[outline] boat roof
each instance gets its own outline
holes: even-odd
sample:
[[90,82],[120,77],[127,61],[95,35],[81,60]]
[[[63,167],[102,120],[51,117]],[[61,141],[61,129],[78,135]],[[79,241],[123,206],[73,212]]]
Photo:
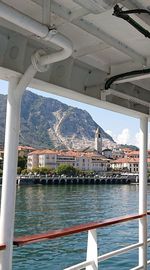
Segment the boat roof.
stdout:
[[[149,69],[150,63],[150,38],[146,37],[125,20],[114,15],[114,8],[116,4],[124,11],[138,9],[150,10],[149,0],[127,0],[123,1],[107,0],[50,0],[5,0],[1,2],[25,15],[42,24],[46,24],[45,17],[47,17],[51,26],[55,28],[57,32],[62,34],[72,42],[73,50],[72,56],[67,59],[51,65],[46,73],[37,73],[30,86],[37,89],[65,97],[106,109],[130,115],[138,118],[144,115],[149,116],[150,88],[150,72],[124,77],[114,82],[106,89],[106,83],[108,79],[120,74],[132,71],[143,70]],[[8,80],[13,75],[19,76],[24,73],[31,62],[31,56],[36,49],[43,49],[49,53],[61,50],[61,48],[38,37],[14,23],[10,23],[7,18],[0,16],[0,78]],[[141,26],[149,32],[150,30],[150,14],[146,13],[138,13],[129,15],[134,20]]]

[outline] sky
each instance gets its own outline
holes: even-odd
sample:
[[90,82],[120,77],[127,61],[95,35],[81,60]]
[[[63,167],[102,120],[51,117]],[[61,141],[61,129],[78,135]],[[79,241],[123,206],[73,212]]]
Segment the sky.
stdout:
[[[112,136],[115,141],[119,144],[130,144],[134,145],[139,146],[139,120],[125,115],[106,110],[102,109],[86,104],[82,103],[69,99],[54,95],[39,91],[35,89],[28,89],[36,94],[47,97],[53,98],[58,100],[70,106],[76,107],[85,110],[90,113],[90,114],[95,122],[103,128],[106,132]],[[0,94],[7,94],[8,84],[8,82],[0,80]],[[150,148],[150,132],[149,134],[149,150]]]

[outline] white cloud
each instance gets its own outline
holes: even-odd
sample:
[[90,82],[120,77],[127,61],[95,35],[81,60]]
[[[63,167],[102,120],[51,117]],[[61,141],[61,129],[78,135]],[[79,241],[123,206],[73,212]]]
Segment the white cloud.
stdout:
[[[124,128],[118,135],[114,134],[113,133],[110,129],[106,130],[106,131],[109,135],[113,137],[114,141],[118,144],[125,144],[134,145],[138,147],[140,146],[140,132],[138,132],[134,135],[133,136],[128,128]],[[148,135],[148,149],[150,149],[150,132]]]
[[119,144],[130,144],[130,132],[128,128],[124,128],[126,129],[123,129],[121,133],[116,136],[116,142]]

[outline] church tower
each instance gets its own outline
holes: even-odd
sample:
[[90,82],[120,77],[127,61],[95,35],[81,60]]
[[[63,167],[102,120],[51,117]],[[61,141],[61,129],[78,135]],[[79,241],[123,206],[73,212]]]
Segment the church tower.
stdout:
[[95,150],[96,150],[98,154],[102,154],[102,139],[99,127],[98,127],[95,133]]

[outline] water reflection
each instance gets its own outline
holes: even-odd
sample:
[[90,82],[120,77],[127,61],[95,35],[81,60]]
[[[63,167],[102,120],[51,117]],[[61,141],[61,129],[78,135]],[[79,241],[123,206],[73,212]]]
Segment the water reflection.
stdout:
[[[17,190],[16,215],[15,224],[15,232],[16,236],[21,235],[37,233],[55,229],[67,227],[73,225],[115,217],[138,212],[138,187],[129,185],[103,185],[99,186],[85,185],[76,185],[65,186],[47,186],[19,187]],[[13,269],[18,270],[25,270],[29,269],[33,270],[48,269],[61,270],[66,267],[75,263],[85,260],[86,254],[87,233],[75,235],[49,241],[34,244],[19,248],[15,248],[14,253],[14,258]],[[137,241],[138,229],[138,221],[133,221],[127,223],[98,230],[99,254],[121,247]],[[100,269],[123,270],[127,270],[136,265],[137,256],[137,252],[131,252],[130,254],[126,254],[118,257],[102,264]]]

